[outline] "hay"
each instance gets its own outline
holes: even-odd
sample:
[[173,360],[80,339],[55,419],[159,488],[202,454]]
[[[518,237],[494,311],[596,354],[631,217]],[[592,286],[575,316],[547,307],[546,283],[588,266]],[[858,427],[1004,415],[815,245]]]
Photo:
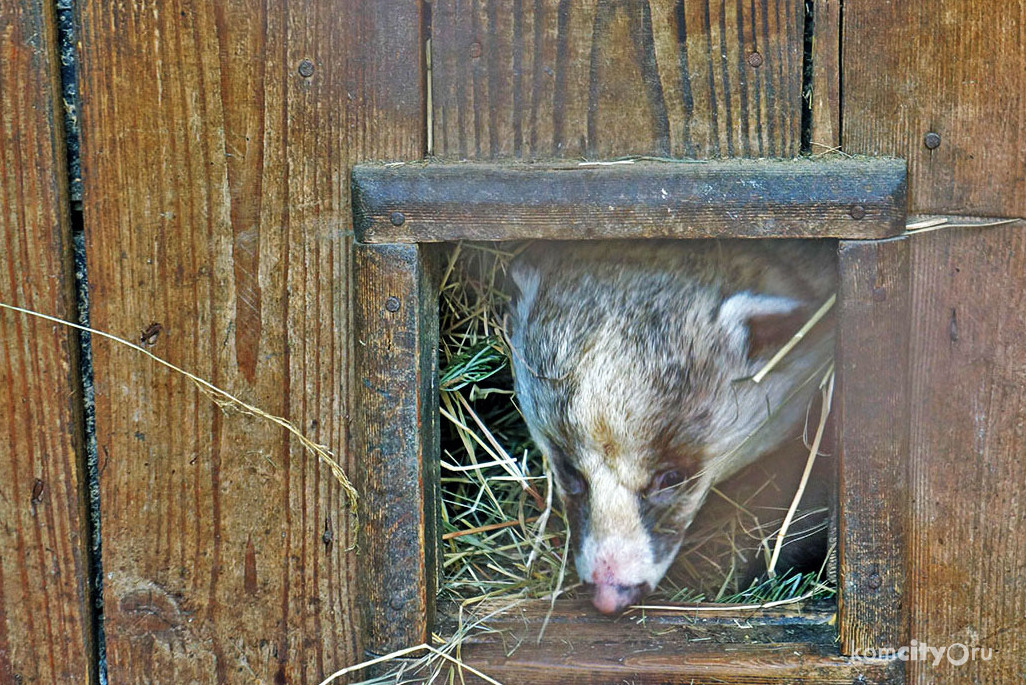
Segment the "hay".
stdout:
[[552,476],[540,452],[534,446],[513,397],[508,347],[502,320],[508,300],[504,271],[517,250],[493,244],[462,244],[454,247],[442,276],[440,310],[440,406],[443,419],[441,470],[444,573],[440,597],[466,606],[499,596],[511,598],[534,598],[558,593],[558,578],[566,566],[567,523],[554,506]]

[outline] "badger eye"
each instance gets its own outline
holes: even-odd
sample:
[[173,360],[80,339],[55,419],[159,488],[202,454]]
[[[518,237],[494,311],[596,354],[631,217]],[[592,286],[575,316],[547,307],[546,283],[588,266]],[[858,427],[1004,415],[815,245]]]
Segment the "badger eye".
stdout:
[[557,480],[566,496],[573,497],[582,495],[587,488],[587,484],[581,472],[572,465],[570,461],[560,449],[550,448],[549,455],[549,460]]
[[649,495],[656,495],[663,491],[668,490],[681,484],[686,480],[684,475],[679,469],[667,469],[655,475],[650,484],[648,491]]
[[562,474],[561,480],[563,484],[565,493],[569,496],[579,496],[584,493],[586,487],[586,483],[582,475],[577,469],[571,467],[567,467],[562,470]]

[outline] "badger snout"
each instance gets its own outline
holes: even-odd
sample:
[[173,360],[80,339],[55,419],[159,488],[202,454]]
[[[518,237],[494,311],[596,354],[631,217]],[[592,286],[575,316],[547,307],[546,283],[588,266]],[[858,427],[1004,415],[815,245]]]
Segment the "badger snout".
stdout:
[[600,583],[591,585],[593,589],[592,602],[597,610],[604,614],[619,614],[628,607],[637,603],[653,589],[646,582],[634,585],[606,584]]
[[628,607],[639,602],[647,594],[654,589],[649,581],[632,582],[630,576],[635,575],[638,569],[632,569],[629,564],[618,564],[613,556],[605,555],[597,559],[589,578],[585,578],[592,590],[592,603],[602,614],[618,614]]
[[651,542],[649,538],[633,540],[615,537],[599,541],[586,536],[581,550],[576,559],[576,563],[580,577],[592,591],[592,603],[602,614],[617,614],[642,600],[648,593],[652,592],[665,572],[672,555],[665,559],[655,559]]

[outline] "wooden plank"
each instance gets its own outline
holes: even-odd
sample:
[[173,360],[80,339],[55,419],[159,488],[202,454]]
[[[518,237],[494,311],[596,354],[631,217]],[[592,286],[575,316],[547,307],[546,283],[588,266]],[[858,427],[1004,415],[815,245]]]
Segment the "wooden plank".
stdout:
[[1026,477],[1026,429],[1023,422],[1026,405],[1026,221],[1008,226],[988,229],[949,229],[915,237],[912,242],[913,290],[911,355],[912,363],[910,556],[909,560],[911,637],[935,647],[952,646],[955,659],[962,657],[956,644],[992,650],[989,661],[979,656],[958,667],[944,657],[936,666],[933,659],[910,662],[910,683],[1021,683],[1026,655],[1026,607],[1021,585],[1026,572],[1026,508],[1022,494]]
[[[1021,95],[1026,89],[1026,41],[1021,40],[1026,27],[1026,4],[1019,2],[978,3],[967,0],[940,0],[928,3],[857,0],[844,2],[843,35],[843,147],[848,153],[895,155],[910,160],[910,211],[1001,216],[1026,216],[1026,124]],[[928,133],[940,136],[927,146]]]
[[357,296],[354,304],[355,368],[353,431],[353,451],[359,465],[363,534],[360,540],[361,564],[365,572],[361,599],[367,618],[366,650],[380,655],[429,640],[434,623],[436,547],[438,543],[439,431],[438,392],[438,292],[423,254],[426,248],[414,245],[356,246],[354,269]]
[[[853,660],[838,656],[834,629],[829,623],[831,614],[806,607],[798,611],[739,611],[722,615],[649,611],[611,621],[580,602],[559,601],[550,618],[548,602],[530,604],[484,623],[481,632],[465,640],[459,652],[464,662],[503,682],[530,684],[565,683],[711,684],[784,683],[836,684],[901,682],[901,664],[897,659]],[[545,627],[544,641],[536,642],[543,623]],[[483,683],[466,672],[467,682]]]
[[667,0],[599,0],[480,0],[468,4],[455,0],[432,2],[433,106],[435,153],[453,157],[493,158],[602,157],[631,154],[683,157],[794,157],[799,153],[803,38],[803,3],[793,0],[730,2]]
[[[92,683],[95,675],[89,585],[90,573],[83,473],[81,384],[77,368],[77,337],[68,329],[17,313],[0,310],[0,412],[4,436],[0,443],[0,626],[0,683]],[[47,2],[0,3],[0,32],[3,55],[0,59],[0,301],[64,319],[76,319],[71,231],[56,46],[54,4]]]
[[536,238],[589,238],[832,237],[867,238],[894,235],[904,229],[905,183],[904,162],[888,159],[824,159],[815,161],[738,160],[696,163],[642,163],[596,167],[514,166],[481,163],[449,165],[359,166],[354,171],[354,206],[358,239],[369,242],[418,242]]
[[[328,445],[351,474],[356,466],[348,450],[351,352],[348,166],[357,159],[417,159],[424,149],[419,6],[409,2],[295,3],[211,3],[198,0],[121,4],[80,1],[84,204],[95,326],[135,341],[152,322],[162,325],[151,350],[276,415],[288,417],[312,439]],[[129,351],[96,343],[97,426],[100,446],[106,613],[111,682],[309,683],[362,657],[361,599],[357,587],[362,562],[345,498],[330,472],[283,431],[255,418],[222,412],[192,386]]]
[[841,142],[840,49],[840,36],[841,0],[816,0],[813,4],[813,37],[811,103],[811,153],[815,155],[839,149]]
[[837,403],[840,484],[839,625],[841,653],[850,655],[876,648],[909,645],[906,559],[908,507],[909,392],[909,324],[911,317],[911,278],[907,238],[882,241],[842,241],[839,251],[838,369],[841,381]]

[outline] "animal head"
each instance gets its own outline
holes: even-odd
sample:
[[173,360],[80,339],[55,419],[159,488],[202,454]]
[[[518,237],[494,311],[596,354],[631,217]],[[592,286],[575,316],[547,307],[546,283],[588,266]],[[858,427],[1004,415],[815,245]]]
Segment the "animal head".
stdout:
[[811,312],[810,305],[832,287],[829,253],[814,252],[821,264],[812,265],[812,287],[788,264],[773,263],[784,255],[760,254],[749,246],[727,243],[661,241],[645,244],[615,242],[596,245],[544,244],[525,252],[511,271],[518,290],[511,309],[513,361],[518,401],[535,441],[549,460],[568,515],[578,575],[593,586],[593,604],[604,613],[617,613],[657,586],[676,556],[687,530],[712,487],[793,435],[831,346],[830,335],[822,336],[757,386],[748,379],[764,364],[769,349],[786,340]]

